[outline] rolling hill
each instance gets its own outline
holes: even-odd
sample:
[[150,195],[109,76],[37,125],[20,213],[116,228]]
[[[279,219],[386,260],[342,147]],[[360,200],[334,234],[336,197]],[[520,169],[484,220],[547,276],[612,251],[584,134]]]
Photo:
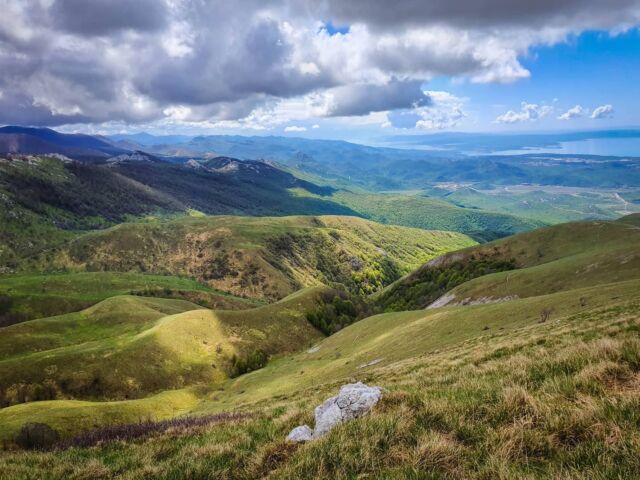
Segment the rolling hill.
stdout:
[[[632,478],[637,470],[638,409],[640,269],[624,266],[637,258],[637,215],[614,222],[584,222],[551,227],[444,255],[428,265],[453,268],[462,262],[509,263],[510,271],[493,273],[474,270],[479,276],[454,288],[455,293],[472,287],[478,299],[495,295],[496,279],[508,274],[521,276],[512,287],[532,286],[532,294],[488,304],[463,304],[431,309],[377,314],[359,321],[326,338],[306,337],[313,348],[277,356],[257,371],[223,380],[214,392],[185,388],[125,402],[89,402],[60,400],[16,405],[0,410],[0,437],[10,443],[26,422],[47,423],[67,439],[90,425],[100,427],[147,418],[158,419],[179,415],[195,417],[234,411],[249,416],[191,428],[185,417],[183,428],[96,444],[80,438],[75,448],[50,452],[8,452],[0,456],[0,467],[16,478],[44,472],[57,479],[65,471],[84,476],[98,468],[103,476],[114,477],[126,467],[129,478],[143,478],[149,475],[183,478],[212,475],[222,478],[350,478],[366,475],[375,478],[420,478],[423,473],[434,478],[542,478]],[[338,427],[326,437],[302,446],[287,444],[284,439],[291,427],[310,422],[314,406],[353,379],[385,387],[382,401],[368,416]],[[549,276],[567,274],[562,285],[541,282],[540,267]],[[172,332],[176,345],[198,341],[198,337]],[[189,310],[181,315],[197,317],[182,326],[191,332],[202,310]],[[385,290],[397,295],[414,273]],[[159,320],[156,325],[178,327],[173,315]],[[97,430],[92,438],[108,438],[108,430]],[[599,264],[584,271],[586,256]],[[13,327],[27,329],[41,320]],[[234,312],[239,319],[253,310]],[[17,342],[7,342],[19,350],[26,348]],[[38,336],[24,336],[30,343]]]
[[0,396],[2,406],[27,402],[67,398],[82,399],[122,400],[141,397],[167,390],[202,384],[214,386],[225,379],[262,366],[270,356],[298,350],[323,337],[308,321],[304,314],[321,302],[324,295],[332,295],[331,291],[323,287],[299,292],[276,303],[244,311],[208,310],[186,301],[125,296],[112,297],[82,311],[61,316],[35,320],[4,328],[0,344]]
[[241,309],[257,306],[257,302],[229,295],[212,289],[194,280],[176,277],[131,273],[103,272],[87,272],[83,273],[71,273],[12,275],[0,275],[0,327],[36,318],[48,317],[81,310],[112,296],[131,294],[188,300],[208,308],[221,309]]
[[354,292],[372,292],[391,282],[427,260],[444,252],[475,244],[473,240],[462,234],[383,225],[353,217],[320,216],[316,217],[244,217],[221,216],[183,218],[160,222],[125,223],[105,230],[86,234],[56,249],[44,252],[23,265],[24,270],[134,272],[191,277],[219,290],[254,298],[279,299],[303,287],[321,284],[342,284]]
[[624,281],[637,278],[640,271],[640,257],[636,248],[640,239],[640,230],[632,224],[638,216],[628,216],[616,222],[597,221],[568,223],[527,232],[480,246],[449,254],[431,261],[381,292],[376,301],[385,309],[400,310],[423,308],[436,301],[438,306],[501,301],[547,294],[595,285]]

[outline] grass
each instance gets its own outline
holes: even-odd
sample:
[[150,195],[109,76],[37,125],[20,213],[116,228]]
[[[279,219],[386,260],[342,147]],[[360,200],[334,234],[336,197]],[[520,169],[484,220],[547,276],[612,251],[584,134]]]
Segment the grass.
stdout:
[[640,271],[640,257],[637,253],[637,246],[640,241],[640,230],[621,222],[584,222],[562,225],[524,234],[511,239],[497,242],[494,246],[499,250],[499,257],[514,258],[522,268],[514,271],[498,273],[467,282],[451,292],[459,299],[487,297],[502,298],[510,296],[526,297],[637,278]]
[[268,356],[294,351],[306,346],[323,336],[306,321],[305,312],[315,307],[326,289],[316,287],[276,303],[252,309],[239,311],[205,309],[185,301],[126,296],[112,297],[84,311],[46,319],[35,320],[4,328],[0,340],[0,397],[5,405],[41,400],[62,399],[91,399],[114,400],[137,398],[169,389],[178,389],[198,384],[217,385],[233,374],[235,361],[247,358],[258,350]]
[[[154,478],[289,479],[416,478],[473,479],[516,478],[634,478],[640,467],[640,279],[638,273],[636,216],[617,222],[584,222],[548,228],[449,254],[436,262],[442,267],[471,258],[509,259],[519,269],[482,276],[456,287],[453,293],[472,292],[478,298],[503,294],[506,283],[519,297],[505,302],[378,314],[359,321],[326,338],[309,326],[303,311],[314,307],[327,290],[320,287],[300,291],[277,303],[240,311],[210,311],[182,301],[118,296],[93,306],[88,312],[29,322],[2,329],[6,339],[0,346],[0,379],[58,377],[100,369],[100,376],[77,377],[91,387],[83,395],[93,394],[108,383],[110,395],[139,394],[143,399],[96,402],[64,399],[15,405],[0,409],[0,437],[9,450],[25,423],[46,423],[66,440],[91,428],[144,422],[144,427],[124,426],[122,431],[157,430],[147,435],[128,434],[87,448],[77,447],[48,452],[7,451],[0,454],[0,478]],[[294,426],[313,423],[313,408],[344,384],[356,380],[384,387],[383,399],[368,416],[340,426],[324,438],[305,445],[291,445],[284,439]],[[235,358],[248,358],[258,350],[271,357],[266,366],[237,377],[229,372]],[[189,419],[224,413],[227,420],[210,424]],[[148,423],[176,417],[183,419],[176,429]],[[254,229],[242,236],[247,245],[263,242]],[[375,230],[356,233],[374,241]]]
[[[418,356],[431,353],[479,339],[489,344],[497,336],[504,336],[523,328],[539,325],[542,309],[553,306],[552,322],[575,313],[635,300],[640,290],[640,281],[625,282],[530,298],[499,304],[380,314],[360,321],[322,341],[312,353],[306,352],[272,361],[263,369],[227,382],[224,392],[217,401],[204,401],[196,410],[203,412],[219,412],[271,398],[286,398],[302,389],[308,389],[329,379],[336,384],[341,384],[352,378],[365,379],[371,367],[361,367],[375,360],[377,369],[401,361],[409,361]],[[580,301],[581,297],[588,298],[588,306],[582,307]]]
[[125,272],[80,272],[76,273],[63,273],[16,275],[8,275],[0,276],[0,295],[9,304],[0,313],[0,319],[5,318],[7,323],[13,319],[21,321],[58,315],[83,309],[112,296],[128,294],[134,292],[147,295],[186,299],[207,307],[218,309],[240,309],[257,306],[256,302],[236,297],[217,291],[194,280],[185,278]]
[[[451,308],[442,311],[382,315],[357,323],[322,342],[318,357],[339,344],[348,359],[359,359],[353,340],[355,332],[370,333],[364,344],[376,348],[375,354],[392,354],[387,361],[366,369],[324,370],[321,382],[291,389],[286,381],[245,408],[253,411],[253,417],[209,426],[171,430],[146,438],[108,442],[89,449],[75,448],[52,452],[6,452],[0,456],[1,478],[23,479],[38,478],[218,478],[225,479],[274,478],[291,479],[320,478],[533,478],[633,478],[639,467],[638,398],[640,362],[638,283],[592,290],[593,304],[585,309],[568,301],[566,292],[539,299],[525,299],[509,304]],[[325,438],[300,447],[284,442],[288,430],[301,423],[312,423],[312,407],[337,390],[345,375],[385,387],[383,399],[370,415],[336,428]],[[545,324],[527,318],[534,302],[545,305],[554,298],[566,307]],[[285,360],[304,370],[322,370],[322,361],[306,353]],[[256,384],[275,379],[273,366],[246,376]],[[447,341],[444,329],[461,322],[455,336]],[[213,412],[212,404],[199,404],[197,412]],[[622,291],[624,296],[612,301],[610,294]],[[394,339],[401,340],[402,349],[393,348]]]

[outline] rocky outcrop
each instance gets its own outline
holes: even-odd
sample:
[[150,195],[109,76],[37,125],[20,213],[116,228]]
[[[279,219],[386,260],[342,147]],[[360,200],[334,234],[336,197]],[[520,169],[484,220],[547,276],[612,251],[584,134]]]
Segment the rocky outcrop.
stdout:
[[319,438],[327,433],[337,425],[365,415],[381,399],[382,391],[380,387],[370,387],[362,383],[357,383],[344,385],[340,390],[337,396],[331,397],[315,409],[315,431],[306,425],[297,427],[290,432],[286,440],[293,442],[304,442]]
[[481,305],[501,303],[519,299],[519,295],[514,295],[502,297],[496,297],[486,296],[475,298],[468,297],[456,302],[452,301],[457,297],[452,293],[447,293],[426,307],[426,309],[432,309],[447,306],[466,306]]

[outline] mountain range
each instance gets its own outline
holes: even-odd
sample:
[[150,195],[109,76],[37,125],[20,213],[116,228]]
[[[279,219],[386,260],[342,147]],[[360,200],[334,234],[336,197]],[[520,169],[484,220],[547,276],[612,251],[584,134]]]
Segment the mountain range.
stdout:
[[[632,478],[637,470],[640,280],[640,190],[637,158],[551,155],[469,156],[280,137],[91,136],[7,126],[0,131],[0,476],[6,478],[271,478],[527,478],[579,478]],[[314,408],[348,382],[383,386],[381,400],[369,413],[303,445],[285,440],[293,426],[312,423]]]

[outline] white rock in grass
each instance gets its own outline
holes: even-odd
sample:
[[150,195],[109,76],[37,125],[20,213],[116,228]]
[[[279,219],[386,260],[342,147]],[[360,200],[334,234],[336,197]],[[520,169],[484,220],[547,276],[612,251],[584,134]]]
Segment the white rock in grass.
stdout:
[[331,429],[340,423],[360,417],[367,413],[379,400],[381,396],[381,389],[378,387],[370,387],[360,382],[346,385],[341,388],[338,395],[327,400],[315,409],[315,430],[313,436],[316,438],[328,433]]
[[315,430],[313,431],[306,425],[294,428],[286,438],[291,442],[306,442],[320,437],[326,434],[338,424],[363,416],[378,402],[381,397],[382,391],[380,387],[370,387],[360,382],[345,385],[341,388],[338,395],[328,399],[315,409]]
[[313,430],[306,425],[302,425],[295,428],[291,431],[287,437],[287,441],[295,443],[305,442],[310,441],[313,437]]

